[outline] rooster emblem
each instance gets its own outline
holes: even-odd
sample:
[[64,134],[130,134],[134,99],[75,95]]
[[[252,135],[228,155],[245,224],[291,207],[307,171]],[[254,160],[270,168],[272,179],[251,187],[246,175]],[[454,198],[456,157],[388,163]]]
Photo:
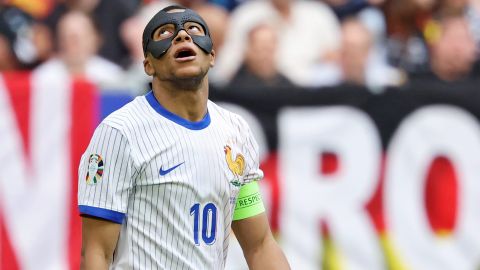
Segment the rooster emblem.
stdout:
[[245,159],[243,155],[242,154],[238,154],[235,156],[235,160],[233,160],[231,151],[232,151],[231,147],[227,145],[224,148],[224,149],[226,156],[226,161],[228,165],[228,167],[232,172],[235,176],[242,176],[244,172],[245,166]]

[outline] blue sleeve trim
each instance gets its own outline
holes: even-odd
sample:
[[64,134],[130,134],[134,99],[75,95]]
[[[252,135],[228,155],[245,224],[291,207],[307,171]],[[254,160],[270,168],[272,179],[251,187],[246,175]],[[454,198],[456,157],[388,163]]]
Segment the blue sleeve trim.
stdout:
[[111,210],[95,207],[83,205],[79,205],[79,209],[80,215],[87,215],[104,219],[120,224],[122,224],[125,217],[125,214],[123,213]]

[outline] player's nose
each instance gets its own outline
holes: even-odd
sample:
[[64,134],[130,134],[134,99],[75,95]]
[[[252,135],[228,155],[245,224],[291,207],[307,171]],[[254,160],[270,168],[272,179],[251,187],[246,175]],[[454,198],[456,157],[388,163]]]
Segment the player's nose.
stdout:
[[186,30],[182,29],[183,30],[180,30],[174,40],[175,43],[177,43],[185,41],[191,41],[192,39],[188,33],[187,34]]

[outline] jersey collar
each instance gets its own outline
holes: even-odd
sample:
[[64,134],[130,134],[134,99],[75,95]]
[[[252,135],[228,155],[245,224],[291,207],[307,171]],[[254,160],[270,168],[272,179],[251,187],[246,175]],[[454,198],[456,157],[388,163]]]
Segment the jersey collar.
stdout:
[[208,110],[203,119],[197,122],[193,122],[185,119],[169,111],[162,106],[155,97],[152,90],[145,95],[148,102],[153,109],[158,113],[164,117],[188,129],[195,130],[200,130],[208,127],[211,121],[210,116]]

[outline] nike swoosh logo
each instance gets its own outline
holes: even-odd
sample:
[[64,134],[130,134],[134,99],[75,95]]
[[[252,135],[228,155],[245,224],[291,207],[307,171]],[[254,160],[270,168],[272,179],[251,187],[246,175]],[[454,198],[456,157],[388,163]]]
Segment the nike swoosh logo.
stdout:
[[161,177],[162,176],[163,176],[169,173],[175,169],[185,163],[183,162],[181,163],[176,165],[168,169],[164,170],[161,168],[164,166],[161,167],[159,172]]

